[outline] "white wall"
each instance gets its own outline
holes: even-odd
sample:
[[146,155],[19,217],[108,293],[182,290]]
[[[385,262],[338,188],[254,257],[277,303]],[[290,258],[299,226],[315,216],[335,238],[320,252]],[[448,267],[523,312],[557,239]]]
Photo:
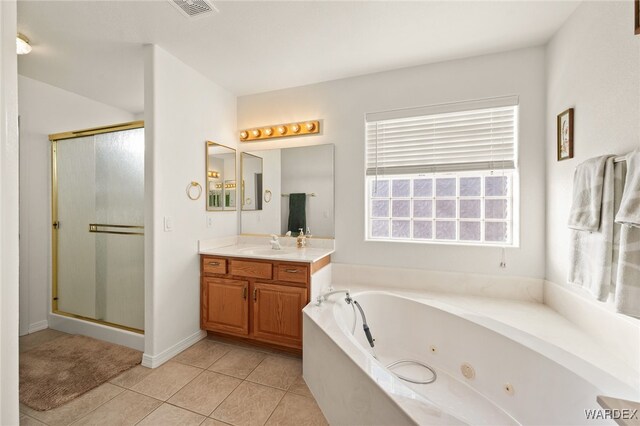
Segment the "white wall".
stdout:
[[[323,119],[322,131],[319,135],[267,142],[274,147],[282,147],[328,143],[335,143],[336,217],[336,252],[333,258],[335,262],[412,267],[435,270],[515,275],[543,278],[544,273],[544,198],[545,88],[543,47],[521,50],[409,68],[238,98],[238,129],[312,119]],[[521,186],[524,190],[521,203],[521,221],[526,225],[521,228],[521,248],[507,249],[507,269],[499,268],[500,252],[498,248],[407,243],[364,242],[364,181],[365,171],[364,114],[369,112],[507,95],[520,95],[520,160]]]
[[[583,289],[567,284],[569,232],[566,225],[571,201],[573,171],[578,164],[591,157],[607,154],[624,154],[640,146],[640,37],[633,34],[633,2],[583,2],[548,44],[547,53],[546,182],[546,278],[544,302],[593,335],[615,354],[637,370],[640,357],[640,320],[614,313],[612,303],[598,303]],[[557,162],[556,157],[556,115],[570,107],[575,108],[574,139],[574,159]]]
[[[206,140],[213,140],[229,147],[236,148],[236,101],[234,96],[189,67],[159,47],[150,45],[145,47],[145,122],[146,126],[145,163],[145,258],[145,289],[146,309],[145,352],[143,363],[148,366],[157,366],[202,336],[199,325],[200,300],[199,293],[199,269],[198,240],[238,233],[237,211],[206,213],[204,196],[194,202],[186,196],[186,187],[192,180],[204,184],[205,152],[203,145]],[[163,222],[167,216],[172,218],[173,231],[164,233]],[[206,216],[213,217],[213,228],[207,228]]]
[[[547,214],[546,279],[561,284],[566,283],[568,270],[567,255],[569,232],[566,225],[571,201],[573,171],[578,164],[591,157],[607,154],[624,154],[640,146],[640,37],[634,35],[632,26],[633,2],[584,2],[574,13],[550,42],[547,49],[547,139],[546,168]],[[575,108],[574,136],[574,159],[557,162],[556,157],[556,115],[570,107]]]
[[18,193],[19,180],[18,165],[18,131],[17,66],[15,49],[16,19],[16,2],[12,0],[0,1],[0,173],[2,177],[0,181],[0,425],[17,425],[19,421],[18,398],[18,283],[19,241],[18,226],[19,222],[18,209],[19,202]]
[[[280,226],[281,210],[281,206],[280,202],[281,196],[281,149],[274,150],[250,151],[253,155],[262,158],[263,186],[263,196],[265,190],[270,190],[272,194],[271,199],[268,203],[263,200],[262,206],[262,210],[246,210],[241,212],[241,221],[242,233],[249,234],[282,234]],[[243,166],[244,170],[242,175],[252,176],[255,171],[246,167],[255,164],[255,161],[247,161]],[[253,179],[250,179],[245,182],[245,194],[251,194],[254,189]]]
[[51,155],[48,134],[131,121],[135,117],[130,113],[78,95],[24,76],[18,76],[19,108],[21,123],[20,148],[20,334],[26,334],[47,327],[47,317],[50,307],[51,269]]
[[[307,227],[304,231],[310,230],[312,236],[330,238],[334,237],[334,154],[333,146],[329,145],[300,148],[290,148],[282,150],[282,165],[281,169],[283,193],[315,193],[315,197],[306,197],[306,219]],[[281,231],[285,234],[288,230],[289,204],[289,197],[282,197]]]

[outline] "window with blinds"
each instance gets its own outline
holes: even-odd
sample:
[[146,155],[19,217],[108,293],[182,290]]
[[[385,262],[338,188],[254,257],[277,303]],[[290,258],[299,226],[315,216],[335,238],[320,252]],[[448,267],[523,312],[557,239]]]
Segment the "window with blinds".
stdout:
[[510,97],[367,114],[366,123],[367,240],[382,240],[459,243],[489,245],[517,245],[517,191],[517,169],[518,97]]

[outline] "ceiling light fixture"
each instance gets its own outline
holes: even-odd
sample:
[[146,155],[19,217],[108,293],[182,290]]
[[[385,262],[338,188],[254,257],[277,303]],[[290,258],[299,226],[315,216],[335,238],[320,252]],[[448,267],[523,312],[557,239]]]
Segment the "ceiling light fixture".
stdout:
[[18,33],[16,39],[16,51],[18,55],[25,55],[31,52],[32,48],[27,37],[20,33]]

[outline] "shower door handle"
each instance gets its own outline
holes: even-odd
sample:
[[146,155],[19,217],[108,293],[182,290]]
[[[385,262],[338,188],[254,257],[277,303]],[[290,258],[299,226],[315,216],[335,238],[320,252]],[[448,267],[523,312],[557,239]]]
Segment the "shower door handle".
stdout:
[[[137,230],[143,230],[145,226],[133,225],[105,224],[95,224],[89,223],[89,232],[94,233],[116,234],[119,235],[144,235],[144,232]],[[109,229],[99,229],[102,228],[115,228],[115,230]]]
[[57,230],[60,229],[60,222],[58,221],[56,221],[52,224],[53,228],[53,229]]

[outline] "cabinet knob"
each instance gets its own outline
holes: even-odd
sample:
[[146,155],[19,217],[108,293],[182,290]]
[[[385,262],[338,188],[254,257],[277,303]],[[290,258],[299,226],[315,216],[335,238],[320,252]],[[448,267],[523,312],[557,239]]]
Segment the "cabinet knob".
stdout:
[[209,262],[208,264],[211,266],[219,266],[220,264],[220,262]]
[[243,296],[242,296],[245,301],[247,298],[247,287],[244,287],[243,290]]
[[258,288],[254,288],[253,293],[253,300],[256,301],[257,301]]
[[298,269],[285,269],[285,272],[288,273],[297,273],[299,272]]

